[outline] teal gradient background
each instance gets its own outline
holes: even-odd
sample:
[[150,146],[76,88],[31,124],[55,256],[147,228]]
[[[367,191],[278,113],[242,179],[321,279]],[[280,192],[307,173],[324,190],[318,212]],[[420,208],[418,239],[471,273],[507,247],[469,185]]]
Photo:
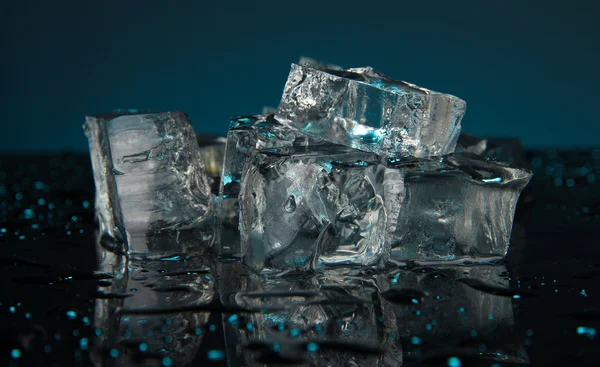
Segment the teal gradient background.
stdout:
[[187,111],[197,131],[225,134],[230,115],[260,113],[263,106],[277,106],[290,64],[305,56],[349,67],[369,65],[390,76],[461,97],[469,103],[462,130],[481,135],[518,136],[528,147],[599,147],[600,125],[598,116],[600,71],[600,30],[598,1],[461,0],[445,1],[211,1],[58,1],[2,0],[0,11],[0,76],[1,110],[0,151],[87,150],[87,144],[81,128],[85,115],[125,108]]

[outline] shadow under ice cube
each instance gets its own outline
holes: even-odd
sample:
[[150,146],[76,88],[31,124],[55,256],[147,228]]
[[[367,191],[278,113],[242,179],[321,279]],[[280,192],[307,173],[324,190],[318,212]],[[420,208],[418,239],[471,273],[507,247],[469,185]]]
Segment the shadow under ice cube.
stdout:
[[[341,265],[376,266],[383,264],[388,238],[388,210],[384,205],[387,191],[384,181],[389,171],[385,166],[379,163],[376,155],[341,146],[321,146],[315,147],[274,149],[254,152],[247,162],[240,197],[240,230],[243,259],[246,265],[259,271],[265,270],[310,269],[322,266]],[[396,185],[397,180],[388,180]]]
[[[96,188],[96,214],[99,220],[100,230],[114,240],[114,251],[135,254],[171,253],[181,251],[188,252],[190,248],[183,248],[179,243],[179,231],[201,227],[211,215],[212,209],[210,190],[195,135],[186,114],[182,112],[165,112],[160,113],[126,114],[110,114],[87,118],[84,128],[89,141]],[[159,242],[158,237],[168,232],[174,232],[173,238]],[[158,242],[160,249],[153,248]]]

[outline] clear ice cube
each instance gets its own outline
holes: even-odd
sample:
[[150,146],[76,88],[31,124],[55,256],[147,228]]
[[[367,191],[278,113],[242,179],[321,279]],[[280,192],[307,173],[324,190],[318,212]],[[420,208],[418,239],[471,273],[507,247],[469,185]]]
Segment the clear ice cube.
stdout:
[[370,67],[341,70],[336,70],[293,64],[276,115],[278,120],[307,134],[335,143],[386,156],[410,156],[417,157],[440,156],[453,152],[460,132],[460,123],[465,111],[466,103],[457,97],[428,90],[406,82],[392,80],[376,72]]
[[395,260],[442,261],[489,261],[502,258],[506,255],[509,245],[515,209],[520,193],[531,178],[531,171],[515,168],[504,164],[486,160],[477,156],[456,154],[448,156],[438,161],[429,160],[401,161],[395,165],[396,169],[402,170],[404,179],[401,196],[401,201],[391,248],[391,258]]
[[[113,239],[114,251],[135,254],[167,253],[185,250],[179,243],[179,230],[191,230],[204,226],[212,213],[212,202],[206,174],[196,139],[187,115],[182,112],[163,112],[165,113],[113,114],[87,117],[84,129],[88,138],[96,188],[96,212],[101,232]],[[168,236],[167,231],[176,232],[173,241],[158,241],[161,245],[156,245],[158,237]]]
[[[240,232],[244,264],[259,271],[301,269],[338,265],[379,266],[384,260],[391,233],[388,227],[388,212],[397,213],[397,208],[392,210],[398,198],[393,196],[398,190],[398,171],[387,169],[375,154],[363,152],[346,147],[331,145],[273,149],[254,152],[247,162],[240,193]],[[389,203],[389,208],[384,205],[386,199]]]
[[280,124],[272,115],[258,115],[254,116],[238,116],[231,119],[222,169],[222,178],[219,190],[218,214],[220,242],[219,255],[239,256],[239,243],[236,238],[238,227],[238,197],[243,174],[246,161],[254,149],[261,149],[318,144],[318,139],[312,139],[307,136]]

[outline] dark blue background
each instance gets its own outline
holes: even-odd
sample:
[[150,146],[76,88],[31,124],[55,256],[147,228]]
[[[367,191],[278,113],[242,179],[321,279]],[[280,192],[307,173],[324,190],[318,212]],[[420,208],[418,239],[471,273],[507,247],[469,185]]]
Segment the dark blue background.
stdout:
[[370,65],[391,76],[463,98],[469,103],[462,130],[485,135],[519,136],[527,146],[597,146],[600,133],[598,118],[600,42],[598,7],[594,1],[509,1],[505,0],[389,1],[212,1],[40,1],[3,1],[0,10],[0,73],[1,110],[0,151],[87,149],[87,144],[81,129],[84,116],[120,108],[167,110],[180,109],[188,112],[197,131],[225,134],[230,115],[260,113],[264,105],[277,106],[290,64],[303,55],[345,66]]

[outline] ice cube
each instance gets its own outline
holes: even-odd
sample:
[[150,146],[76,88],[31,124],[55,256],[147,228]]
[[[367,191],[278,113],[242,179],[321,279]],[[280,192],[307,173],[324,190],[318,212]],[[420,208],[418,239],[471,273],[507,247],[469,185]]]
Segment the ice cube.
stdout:
[[500,163],[486,160],[477,156],[456,154],[445,157],[439,161],[429,160],[402,161],[392,166],[403,171],[404,180],[402,197],[394,236],[391,247],[391,257],[396,260],[439,261],[451,260],[456,261],[489,261],[504,257],[509,247],[513,218],[519,194],[531,177],[531,171],[516,168]]
[[[397,197],[393,196],[402,177],[397,177],[398,170],[390,170],[379,162],[379,156],[345,147],[331,145],[273,149],[254,152],[247,162],[240,198],[240,231],[244,264],[258,271],[301,269],[338,265],[379,266],[383,262],[391,233],[387,223],[389,212],[397,213]],[[389,208],[384,206],[387,199]]]
[[[474,267],[452,266],[415,268],[411,270],[396,270],[378,277],[378,288],[382,293],[383,309],[387,317],[394,319],[400,333],[398,342],[403,345],[404,359],[408,362],[422,361],[423,357],[432,360],[438,354],[446,357],[441,359],[445,366],[448,355],[465,356],[476,356],[499,360],[508,363],[523,363],[528,361],[528,356],[520,341],[514,318],[511,297],[477,290],[460,282],[466,279],[492,285],[493,289],[507,289],[508,284],[506,268],[502,266],[481,265]],[[413,299],[394,296],[390,297],[386,294],[408,295],[412,293],[424,295]]]
[[219,254],[223,256],[239,256],[240,251],[237,237],[238,225],[238,197],[245,163],[248,157],[254,149],[260,149],[293,146],[302,146],[310,144],[318,144],[318,139],[312,139],[307,136],[280,124],[272,115],[258,115],[254,116],[239,116],[231,118],[222,170],[222,178],[219,191],[218,216],[220,241]]
[[457,97],[428,90],[409,83],[390,79],[368,67],[343,70],[336,70],[293,64],[276,115],[278,120],[307,134],[335,143],[386,156],[410,156],[417,157],[438,156],[453,153],[460,131],[460,123],[465,111],[466,103]]
[[[190,230],[204,226],[212,214],[212,203],[206,174],[194,133],[186,114],[182,112],[166,112],[162,113],[148,113],[112,114],[88,117],[84,127],[89,143],[96,188],[96,211],[101,231],[114,240],[114,251],[135,254],[156,254],[155,239],[163,236],[168,231]],[[179,236],[175,235],[170,248],[167,242],[161,240],[160,251],[166,253],[183,250],[177,240]]]

